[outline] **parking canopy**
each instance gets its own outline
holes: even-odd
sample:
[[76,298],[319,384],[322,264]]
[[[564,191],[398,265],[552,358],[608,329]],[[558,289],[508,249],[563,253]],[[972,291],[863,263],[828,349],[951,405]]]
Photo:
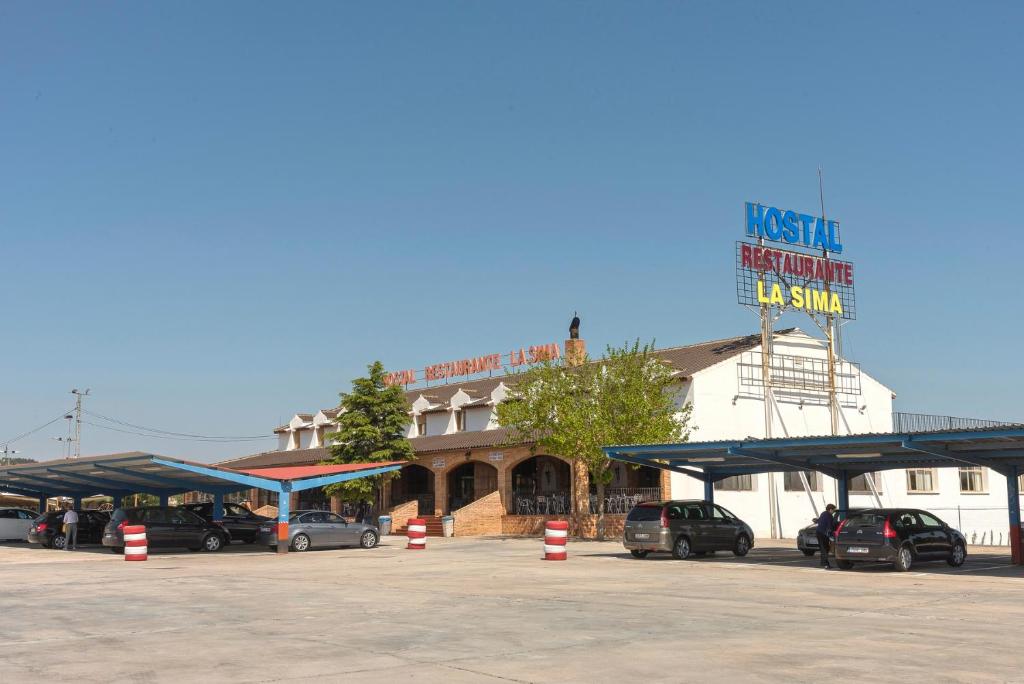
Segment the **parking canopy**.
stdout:
[[[105,495],[117,498],[140,492],[158,495],[162,505],[167,505],[167,496],[192,490],[210,493],[214,496],[214,521],[223,516],[223,495],[244,489],[259,488],[278,493],[278,538],[288,540],[287,532],[291,493],[399,470],[404,463],[394,462],[299,466],[283,468],[237,470],[141,452],[124,453],[0,467],[0,490],[39,498],[42,507],[49,496],[70,496],[77,501],[86,496]],[[288,547],[279,543],[279,551],[285,552]]]
[[610,446],[603,448],[609,459],[678,472],[704,481],[705,498],[710,501],[714,495],[713,483],[730,476],[779,471],[816,471],[835,478],[838,484],[838,503],[841,509],[849,506],[849,478],[869,472],[901,468],[988,467],[1006,477],[1012,555],[1015,563],[1024,564],[1021,542],[1019,490],[1019,474],[1024,471],[1024,424],[984,428],[904,433],[887,433],[789,438],[733,440],[660,444]]

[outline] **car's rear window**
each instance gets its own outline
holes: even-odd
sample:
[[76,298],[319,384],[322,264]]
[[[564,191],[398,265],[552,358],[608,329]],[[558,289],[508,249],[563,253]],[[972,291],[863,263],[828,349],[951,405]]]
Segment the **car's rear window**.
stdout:
[[656,521],[660,520],[662,511],[662,506],[657,506],[641,505],[632,509],[627,516],[627,520],[636,522],[651,521]]
[[847,528],[856,527],[878,527],[883,525],[888,515],[883,513],[868,513],[854,513],[847,518]]

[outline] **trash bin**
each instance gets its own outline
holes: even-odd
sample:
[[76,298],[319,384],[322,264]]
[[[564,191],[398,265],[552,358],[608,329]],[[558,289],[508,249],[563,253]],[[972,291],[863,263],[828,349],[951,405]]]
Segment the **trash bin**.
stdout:
[[378,516],[378,529],[380,536],[385,536],[391,534],[392,524],[392,517],[384,515],[386,516]]
[[447,516],[443,516],[441,520],[442,524],[443,536],[446,537],[454,537],[454,517],[449,515]]

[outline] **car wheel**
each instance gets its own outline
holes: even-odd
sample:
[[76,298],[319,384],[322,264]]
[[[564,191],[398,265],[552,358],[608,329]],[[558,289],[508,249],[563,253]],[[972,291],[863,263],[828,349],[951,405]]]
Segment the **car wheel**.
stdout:
[[684,560],[690,556],[691,550],[690,540],[685,536],[680,536],[675,542],[672,551],[673,557],[678,560]]
[[302,552],[307,551],[310,547],[310,539],[304,534],[300,533],[295,536],[292,541],[291,546],[291,551]]
[[853,562],[846,560],[842,560],[836,559],[837,567],[843,570],[848,570],[853,568]]
[[360,546],[365,549],[373,548],[377,545],[378,541],[377,535],[373,531],[367,530],[362,535],[360,539]]
[[947,561],[948,564],[953,567],[959,567],[966,561],[966,550],[964,544],[957,542],[959,543],[954,544],[952,552],[950,557]]
[[736,539],[733,551],[734,555],[740,557],[747,555],[750,549],[750,540],[746,534],[740,534]]
[[631,550],[630,553],[633,558],[639,559],[643,559],[647,557],[649,552],[645,550]]
[[814,556],[816,552],[812,549],[801,549],[802,552],[804,556],[810,557]]
[[913,562],[913,557],[912,552],[909,546],[904,546],[899,549],[896,561],[894,564],[895,569],[900,572],[908,571],[911,567]]
[[203,540],[202,548],[208,552],[216,552],[222,550],[225,541],[217,534],[208,534]]
[[52,547],[59,550],[63,550],[66,545],[66,536],[62,534],[57,534],[59,535],[55,535],[52,541]]

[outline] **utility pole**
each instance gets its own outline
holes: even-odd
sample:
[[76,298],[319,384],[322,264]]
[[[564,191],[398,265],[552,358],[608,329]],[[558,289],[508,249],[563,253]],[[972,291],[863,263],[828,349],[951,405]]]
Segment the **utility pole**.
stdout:
[[82,398],[89,395],[90,391],[88,388],[83,391],[73,389],[70,393],[76,396],[75,419],[76,421],[74,442],[75,446],[75,458],[80,458],[81,434],[81,422]]
[[[828,382],[829,386],[829,402],[831,429],[832,436],[838,435],[838,410],[836,371],[836,346],[837,326],[833,315],[830,311],[826,316],[827,356]],[[829,254],[827,249],[823,247],[822,254],[826,268],[826,275],[824,283],[826,295],[826,300],[830,298],[831,289],[830,285],[831,277],[831,272],[829,268]],[[819,185],[819,193],[823,223],[827,225],[823,195],[823,186],[822,169],[819,165],[818,169]]]

